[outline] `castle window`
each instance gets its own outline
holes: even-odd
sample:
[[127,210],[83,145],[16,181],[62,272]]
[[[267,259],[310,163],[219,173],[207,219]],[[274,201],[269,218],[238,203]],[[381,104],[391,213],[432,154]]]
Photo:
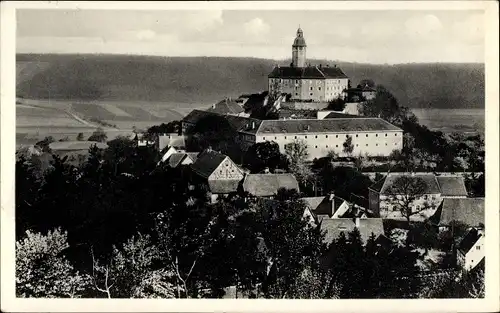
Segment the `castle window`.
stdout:
[[263,137],[263,140],[265,140],[265,137]]
[[317,144],[315,147],[316,148],[318,148]]
[[375,145],[378,146],[378,144]]
[[310,87],[311,92],[313,89],[313,87]]
[[366,147],[368,147],[368,144],[366,144]]
[[476,250],[480,250],[480,246],[476,246]]
[[368,134],[366,134],[366,137],[368,137]]
[[296,82],[297,85],[299,82],[299,80],[294,81]]
[[275,140],[277,140],[277,137],[275,137]]
[[356,134],[356,137],[358,137],[358,134]]
[[385,143],[385,147],[386,146],[389,144]]
[[298,96],[298,93],[295,93],[296,96]]
[[357,147],[360,145],[356,144],[356,148]]
[[284,139],[287,139],[286,135],[285,137],[284,135]]
[[321,90],[321,87],[318,87],[318,90]]
[[336,138],[338,138],[338,135],[336,135]]
[[310,93],[310,96],[314,95],[312,94],[314,93]]
[[389,134],[385,134],[385,137],[389,136],[387,135]]
[[397,133],[395,133],[395,136],[397,136]]
[[338,145],[336,145],[336,148],[338,148]]
[[328,148],[328,145],[326,145],[326,148]]
[[378,134],[375,134],[376,137],[378,137]]
[[316,138],[318,138],[317,134],[315,137]]
[[307,135],[306,135],[303,137],[307,139]]
[[297,139],[297,136],[296,136],[293,138]]
[[325,138],[328,138],[328,135],[325,135]]

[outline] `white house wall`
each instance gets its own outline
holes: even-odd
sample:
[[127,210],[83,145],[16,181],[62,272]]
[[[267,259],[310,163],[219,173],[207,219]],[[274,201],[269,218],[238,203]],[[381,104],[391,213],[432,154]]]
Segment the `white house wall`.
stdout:
[[[333,150],[342,157],[346,155],[343,151],[343,145],[347,135],[351,136],[354,149],[352,155],[367,154],[371,156],[389,156],[393,150],[401,150],[403,146],[403,140],[402,131],[382,131],[378,132],[341,133],[319,133],[297,134],[257,134],[254,138],[250,134],[245,140],[250,144],[258,143],[268,141],[273,141],[278,144],[282,153],[285,153],[285,145],[293,142],[297,139],[305,141],[308,147],[309,159],[319,158],[327,156],[328,152]],[[249,141],[255,138],[255,143]]]

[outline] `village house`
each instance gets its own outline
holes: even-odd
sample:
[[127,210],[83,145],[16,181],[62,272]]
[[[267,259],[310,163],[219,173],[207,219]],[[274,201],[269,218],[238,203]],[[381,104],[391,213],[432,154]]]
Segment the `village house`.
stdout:
[[313,220],[319,225],[323,219],[334,218],[351,218],[360,217],[362,218],[373,217],[371,213],[365,208],[355,203],[350,202],[340,197],[331,194],[327,196],[315,197],[308,197],[300,198],[307,204],[305,215],[310,216],[309,218]]
[[292,46],[292,61],[290,66],[275,66],[272,71],[268,76],[268,88],[270,94],[276,93],[281,94],[285,93],[291,95],[291,100],[321,102],[327,102],[333,99],[341,97],[344,91],[348,88],[349,80],[347,76],[339,67],[326,65],[312,66],[306,64],[306,53],[307,47],[302,29],[299,28]]
[[166,133],[164,134],[159,134],[157,138],[156,146],[158,150],[158,151],[162,151],[164,149],[168,146],[170,146],[174,148],[179,152],[181,151],[185,151],[186,148],[185,143],[185,136],[174,133]]
[[169,157],[166,161],[167,165],[171,168],[176,168],[179,166],[184,165],[188,165],[192,164],[196,161],[198,153],[197,153],[176,152],[178,153],[174,153],[171,155]]
[[458,222],[474,228],[480,229],[484,228],[485,222],[485,218],[484,214],[485,210],[485,205],[484,198],[444,198],[442,202],[438,207],[436,211],[429,219],[432,224],[438,227],[440,231],[445,231],[451,228],[453,222]]
[[227,98],[217,103],[212,105],[207,111],[212,113],[216,113],[222,115],[230,115],[247,117],[250,115],[247,113],[245,113],[244,109],[242,106],[242,101],[237,102],[237,99]]
[[[432,173],[390,173],[385,177],[377,182],[369,188],[369,209],[374,212],[378,212],[379,216],[383,218],[400,220],[405,219],[396,203],[403,199],[413,198],[410,205],[415,212],[420,211],[420,213],[411,216],[411,220],[417,220],[422,221],[428,218],[435,213],[438,206],[444,198],[463,198],[467,196],[464,180],[462,176],[451,176],[443,177],[437,176]],[[416,183],[408,183],[407,186],[397,186],[398,179],[403,176],[408,177],[416,182],[418,179],[424,183],[424,190],[419,190],[415,187]],[[407,194],[402,193],[406,190]]]
[[463,238],[460,242],[457,251],[457,265],[467,272],[473,269],[484,260],[485,256],[485,236],[484,229],[471,228]]
[[335,240],[343,233],[348,239],[348,233],[353,231],[356,227],[358,229],[361,235],[362,241],[365,245],[372,233],[377,241],[380,236],[384,235],[383,220],[380,218],[358,218],[337,218],[323,219],[320,225],[321,230],[325,231],[325,243],[329,244]]
[[242,185],[243,192],[247,193],[255,197],[265,197],[270,198],[274,197],[277,193],[279,189],[283,188],[288,189],[294,189],[298,192],[300,191],[298,183],[294,175],[289,173],[277,174],[273,174],[270,173],[266,174],[247,174],[244,178]]
[[196,177],[201,178],[202,181],[207,184],[211,197],[212,202],[215,202],[220,196],[224,196],[238,191],[238,187],[244,176],[243,171],[226,155],[210,149],[207,149],[200,153],[193,164],[191,164],[191,168]]

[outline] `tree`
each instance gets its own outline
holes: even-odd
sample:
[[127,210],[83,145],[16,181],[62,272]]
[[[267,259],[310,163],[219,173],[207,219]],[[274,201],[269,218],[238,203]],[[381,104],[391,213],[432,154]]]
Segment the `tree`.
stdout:
[[339,98],[336,98],[329,101],[328,106],[328,110],[339,111],[343,111],[345,108],[346,103],[345,102],[343,99]]
[[401,214],[407,221],[409,226],[411,216],[417,215],[426,210],[429,209],[429,205],[424,202],[420,207],[415,204],[415,201],[420,199],[425,193],[426,195],[427,186],[426,182],[421,178],[408,175],[403,175],[395,179],[393,183],[388,189],[388,198],[390,205],[399,210]]
[[16,238],[19,239],[24,236],[26,231],[30,229],[33,229],[37,222],[38,218],[38,212],[35,208],[38,200],[38,195],[42,182],[38,176],[33,163],[28,159],[22,155],[16,161],[15,176],[16,174],[15,181],[16,186],[15,191],[16,201],[15,199],[16,234]]
[[83,133],[80,132],[80,134],[79,132],[76,138],[77,141],[82,141],[84,140],[84,136]]
[[354,159],[354,164],[357,170],[360,172],[362,171],[364,167],[366,167],[368,160],[368,156],[367,154],[363,155],[361,153],[356,157]]
[[106,142],[107,138],[107,136],[105,132],[104,132],[102,128],[97,128],[88,139],[88,141],[102,142]]
[[303,216],[307,204],[299,199],[298,192],[280,189],[276,197],[276,201],[271,205],[261,208],[262,233],[267,249],[267,257],[271,266],[269,272],[264,280],[264,293],[266,297],[275,298],[293,298],[302,296],[294,293],[300,278],[308,269],[314,272],[319,266],[319,257],[325,250],[323,243],[324,234],[317,228],[310,226]]
[[292,173],[296,175],[297,179],[303,184],[307,184],[311,181],[312,177],[312,173],[309,167],[306,163],[307,159],[309,155],[306,142],[300,139],[297,139],[293,142],[289,143],[285,145],[285,153],[287,156],[290,164],[289,168]]
[[49,231],[46,236],[40,233],[33,233],[28,230],[25,238],[16,242],[16,296],[22,297],[74,298],[83,296],[89,286],[90,281],[88,275],[81,274],[75,270],[69,261],[64,257],[63,253],[69,246],[67,242],[67,232],[62,232],[59,228],[53,231]]
[[346,139],[343,144],[343,153],[350,157],[352,154],[354,149],[354,145],[352,143],[352,137],[348,135],[347,134]]
[[35,146],[38,147],[44,152],[50,153],[51,151],[50,147],[48,146],[52,143],[56,141],[55,140],[52,136],[47,136],[42,140],[36,143]]
[[106,294],[108,298],[114,297],[117,298],[175,298],[175,291],[173,281],[175,276],[170,267],[160,267],[156,264],[161,261],[158,249],[158,246],[152,244],[150,236],[139,233],[132,237],[119,247],[114,246],[110,259],[106,266],[102,265],[103,262],[96,260],[91,249],[93,264],[93,279],[94,285],[97,290]]
[[360,87],[364,87],[366,86],[371,88],[375,88],[376,86],[375,82],[371,79],[363,79],[359,82],[358,86]]
[[174,121],[166,123],[162,123],[159,125],[155,125],[148,128],[145,134],[145,139],[148,140],[152,140],[156,138],[154,137],[160,134],[171,133],[173,133],[180,134],[181,130],[181,121]]
[[288,162],[285,155],[281,154],[279,146],[276,142],[271,142],[267,141],[265,142],[257,143],[251,146],[247,151],[244,157],[244,165],[253,173],[258,173],[262,171],[267,168],[272,171],[276,169],[288,169]]
[[333,150],[329,150],[327,154],[327,158],[331,159],[329,160],[332,161],[333,161],[339,158],[339,154]]

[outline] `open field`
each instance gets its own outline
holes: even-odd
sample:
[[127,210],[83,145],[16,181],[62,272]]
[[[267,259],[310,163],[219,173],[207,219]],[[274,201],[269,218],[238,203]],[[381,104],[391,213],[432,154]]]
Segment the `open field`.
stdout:
[[433,130],[438,130],[444,132],[477,132],[484,133],[485,129],[485,113],[484,109],[411,109],[418,118],[421,124],[425,125]]

